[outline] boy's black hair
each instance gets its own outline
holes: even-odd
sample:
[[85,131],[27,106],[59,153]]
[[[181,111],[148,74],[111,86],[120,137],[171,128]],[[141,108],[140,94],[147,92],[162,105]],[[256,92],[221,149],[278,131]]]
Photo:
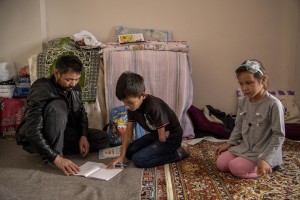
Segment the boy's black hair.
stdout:
[[56,68],[60,74],[64,74],[71,70],[71,72],[77,73],[80,74],[82,72],[83,66],[82,62],[80,60],[77,56],[73,55],[63,55],[57,60],[55,69]]
[[120,100],[127,99],[125,98],[132,97],[141,97],[141,95],[145,92],[145,88],[144,81],[143,77],[138,74],[128,71],[124,72],[123,72],[118,79],[116,87],[116,97]]

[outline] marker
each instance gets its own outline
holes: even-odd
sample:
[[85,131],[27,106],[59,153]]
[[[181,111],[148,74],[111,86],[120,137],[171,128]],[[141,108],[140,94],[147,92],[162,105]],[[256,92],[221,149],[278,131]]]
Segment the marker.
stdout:
[[127,165],[121,163],[117,163],[116,162],[115,167],[126,167]]

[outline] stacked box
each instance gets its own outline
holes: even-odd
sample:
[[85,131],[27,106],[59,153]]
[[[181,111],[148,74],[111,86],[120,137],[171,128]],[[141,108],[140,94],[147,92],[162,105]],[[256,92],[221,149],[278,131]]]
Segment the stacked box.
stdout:
[[15,83],[13,79],[6,81],[1,81],[0,84],[0,97],[10,98],[14,95],[13,94],[15,87]]
[[23,98],[27,97],[30,91],[31,84],[30,81],[30,77],[18,77],[16,82],[16,86],[13,93],[13,97],[18,98],[20,97]]

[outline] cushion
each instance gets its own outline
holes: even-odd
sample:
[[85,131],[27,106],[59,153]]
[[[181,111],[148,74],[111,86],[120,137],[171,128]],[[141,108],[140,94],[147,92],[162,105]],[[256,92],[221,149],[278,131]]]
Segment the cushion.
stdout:
[[[298,106],[296,105],[294,95],[294,91],[290,90],[270,90],[268,92],[279,99],[282,103],[285,109],[285,123],[300,123],[300,118]],[[242,89],[237,89],[237,94],[238,98],[244,96],[241,90]]]
[[171,41],[172,41],[172,33],[169,31],[165,30],[147,29],[132,28],[128,27],[120,26],[116,26],[115,37],[115,41],[118,42],[119,42],[118,35],[142,33],[145,41],[149,40],[166,42]]
[[279,99],[282,103],[285,109],[285,123],[300,123],[300,119],[298,106],[296,105],[294,97],[294,91],[290,90],[274,90],[268,92],[270,93]]
[[300,141],[300,124],[298,123],[287,123],[285,124],[286,138],[293,140],[297,140]]
[[188,113],[194,126],[195,131],[200,131],[213,134],[221,137],[222,138],[228,139],[230,135],[230,133],[229,132],[225,132],[224,128],[224,124],[209,121],[205,116],[204,112],[193,105],[189,108]]
[[214,122],[224,124],[223,122],[214,115],[212,114],[210,114],[210,112],[207,106],[206,105],[203,109],[203,112],[205,116],[210,122]]

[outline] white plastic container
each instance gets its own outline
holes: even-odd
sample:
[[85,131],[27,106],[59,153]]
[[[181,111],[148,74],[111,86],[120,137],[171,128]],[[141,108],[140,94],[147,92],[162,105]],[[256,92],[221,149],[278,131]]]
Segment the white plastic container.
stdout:
[[4,63],[0,63],[0,82],[5,81],[7,81],[14,78],[15,76],[16,78],[16,73],[14,65],[12,62],[2,62]]
[[11,98],[12,98],[15,87],[15,85],[0,85],[0,97]]

